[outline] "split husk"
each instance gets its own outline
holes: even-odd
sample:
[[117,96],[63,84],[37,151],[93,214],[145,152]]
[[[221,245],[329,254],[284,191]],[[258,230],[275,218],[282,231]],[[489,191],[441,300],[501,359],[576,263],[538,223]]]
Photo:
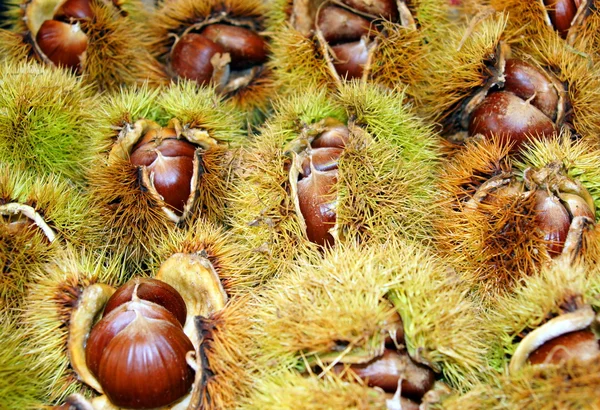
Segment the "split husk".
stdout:
[[[165,79],[158,64],[148,51],[148,44],[142,29],[144,22],[124,16],[114,2],[106,2],[98,0],[91,0],[90,5],[94,18],[80,20],[81,29],[88,37],[88,44],[81,60],[82,81],[98,91],[116,90],[125,85],[129,86],[149,82],[156,86],[164,83]],[[29,44],[34,44],[37,60],[53,65],[50,61],[36,45],[36,34],[44,21],[52,19],[56,8],[60,6],[63,0],[34,0],[26,2],[15,0],[11,12],[11,30],[26,37]]]
[[265,125],[247,149],[243,150],[236,183],[231,200],[231,224],[235,235],[239,237],[245,252],[258,253],[260,258],[249,274],[262,281],[276,274],[287,264],[316,246],[305,237],[303,220],[296,210],[288,172],[286,166],[290,157],[286,152],[301,143],[301,133],[319,126],[320,121],[331,118],[349,123],[351,137],[339,161],[339,173],[337,185],[337,243],[357,239],[366,242],[384,241],[395,234],[425,241],[429,238],[435,191],[433,181],[437,160],[434,134],[402,105],[403,99],[401,95],[385,92],[378,88],[351,83],[343,88],[337,99],[327,97],[324,92],[311,91],[275,102],[276,113]]
[[[225,212],[225,197],[229,187],[229,176],[232,150],[244,142],[242,118],[239,112],[228,103],[224,103],[211,89],[199,89],[189,82],[181,82],[161,91],[146,87],[129,89],[107,97],[103,102],[102,128],[105,145],[111,153],[99,156],[90,174],[90,189],[105,225],[111,232],[109,244],[116,249],[129,249],[134,260],[148,258],[155,244],[167,235],[168,230],[175,225],[183,229],[201,216],[217,224],[223,220]],[[146,125],[157,123],[165,127],[169,121],[180,124],[177,132],[198,146],[196,154],[199,165],[192,182],[193,188],[182,215],[175,214],[147,180],[140,182],[139,171],[142,167],[135,166],[128,160],[133,145],[141,136],[135,133]]]

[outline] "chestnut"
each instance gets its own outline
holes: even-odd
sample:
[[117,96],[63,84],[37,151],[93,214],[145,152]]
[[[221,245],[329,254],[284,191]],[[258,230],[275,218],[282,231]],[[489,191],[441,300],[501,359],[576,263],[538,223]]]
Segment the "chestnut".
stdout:
[[[194,345],[185,334],[180,322],[169,310],[158,304],[139,298],[137,293],[142,284],[138,283],[134,286],[131,301],[123,303],[106,314],[92,329],[87,340],[85,351],[87,366],[96,378],[110,402],[117,407],[141,409],[166,406],[182,398],[190,389],[194,380],[194,371],[187,363],[186,357],[189,351],[194,351]],[[119,300],[128,290],[115,297]]]
[[545,190],[540,189],[534,192],[535,200],[534,208],[536,212],[536,220],[538,227],[544,235],[544,240],[548,242],[547,247],[548,251],[551,256],[555,256],[561,253],[571,224],[571,220],[569,214],[565,208],[556,197],[550,194]]
[[244,69],[264,63],[267,58],[267,43],[260,35],[246,28],[222,24],[212,24],[203,29],[200,34],[223,48],[231,56],[231,69]]
[[561,335],[545,343],[530,354],[527,361],[532,364],[559,364],[572,358],[576,358],[582,361],[599,358],[600,352],[600,346],[594,333],[590,330],[580,330]]
[[523,142],[526,142],[529,137],[536,138],[548,138],[557,131],[553,122],[541,111],[533,105],[510,92],[498,91],[487,96],[471,115],[469,123],[469,135],[481,134],[486,137],[498,136],[505,142],[514,142],[513,150],[517,150]]
[[180,213],[182,213],[191,192],[191,183],[193,175],[193,161],[197,147],[186,140],[178,139],[175,129],[171,128],[150,129],[141,141],[134,146],[129,161],[136,166],[146,166],[149,172],[154,175],[154,185],[157,191],[163,198],[165,203]]
[[538,69],[522,60],[516,59],[507,59],[505,67],[505,76],[504,91],[511,92],[522,99],[527,100],[533,97],[531,104],[536,107],[552,120],[556,119],[557,109],[559,102],[559,98],[558,93],[551,81]]
[[93,17],[93,13],[90,4],[90,0],[65,0],[56,11],[54,15],[54,19],[56,20],[68,22],[72,19],[89,19]]
[[155,303],[163,307],[173,314],[181,325],[185,325],[187,314],[185,302],[179,293],[170,285],[162,281],[150,278],[145,278],[137,277],[132,279],[118,289],[110,298],[105,305],[104,312],[105,316],[119,306],[132,300],[133,295],[135,290],[138,298]]
[[395,392],[398,388],[398,383],[401,379],[401,395],[420,400],[426,392],[431,389],[435,381],[435,375],[433,371],[425,366],[414,362],[410,357],[406,351],[399,352],[392,349],[385,349],[384,354],[368,363],[359,365],[351,365],[350,370],[359,377],[365,380],[369,386],[378,387],[387,392]]
[[577,11],[580,1],[572,0],[543,0],[547,8],[549,17],[555,29],[558,31],[562,38],[566,38],[569,29]]
[[398,19],[398,11],[396,1],[392,0],[342,0],[342,2],[358,11],[389,20],[394,21]]
[[370,33],[374,29],[370,21],[362,17],[343,8],[334,6],[327,6],[320,10],[318,17],[317,26],[321,31],[325,40],[331,44],[358,41],[362,36]]
[[213,71],[213,66],[210,59],[217,53],[224,54],[225,50],[221,45],[217,44],[206,37],[195,33],[188,33],[181,37],[176,43],[171,51],[170,62],[172,69],[178,77],[195,81],[202,85],[209,83],[212,77]]
[[68,68],[79,68],[82,56],[87,47],[88,41],[86,34],[82,32],[78,23],[72,24],[54,20],[47,20],[42,23],[36,35],[36,42],[39,48],[50,61],[56,65]]
[[300,210],[305,220],[308,239],[313,242],[322,246],[333,245],[334,239],[329,230],[336,224],[336,213],[335,209],[336,199],[336,194],[333,188],[337,182],[337,177],[338,173],[337,169],[323,172],[317,171],[313,169],[309,176],[298,181],[297,185]]
[[364,40],[341,44],[332,46],[331,48],[334,54],[334,60],[333,64],[338,74],[342,77],[348,79],[361,78],[363,73],[364,67],[368,60],[369,55],[367,46]]
[[325,147],[338,148],[344,148],[349,140],[349,130],[346,125],[336,120],[330,119],[327,124],[327,129],[315,138],[310,144],[312,148],[321,148]]
[[307,178],[311,172],[311,167],[319,171],[328,171],[337,169],[337,163],[343,150],[342,148],[336,148],[326,147],[312,150],[311,156],[306,158],[302,163],[303,175]]

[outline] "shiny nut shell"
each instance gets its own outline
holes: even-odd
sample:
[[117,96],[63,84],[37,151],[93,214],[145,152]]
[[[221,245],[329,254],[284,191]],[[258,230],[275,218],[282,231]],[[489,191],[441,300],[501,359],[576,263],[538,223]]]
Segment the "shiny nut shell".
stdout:
[[234,69],[243,69],[264,63],[267,58],[267,43],[260,35],[246,28],[222,24],[212,24],[203,29],[200,34],[222,47],[225,51],[229,53],[231,58],[231,67]]
[[106,347],[116,335],[132,323],[138,314],[140,314],[146,317],[160,320],[181,326],[175,317],[166,309],[158,305],[145,301],[131,302],[119,306],[109,314],[104,316],[92,329],[88,338],[86,345],[86,364],[93,375],[97,378],[99,374],[99,369],[103,353]]
[[600,354],[600,347],[598,340],[593,332],[589,330],[582,330],[563,334],[545,343],[529,355],[528,362],[532,364],[559,364],[569,359],[574,358],[584,361],[598,358]]
[[170,285],[162,281],[150,278],[135,277],[117,290],[106,303],[104,310],[104,317],[119,306],[132,300],[134,290],[136,290],[136,296],[140,299],[158,304],[166,309],[174,315],[179,323],[183,326],[185,324],[187,313],[185,302],[179,293]]
[[368,49],[364,41],[359,41],[332,46],[331,48],[334,54],[333,64],[340,77],[348,79],[358,78],[362,77],[365,65],[368,60]]
[[512,93],[525,100],[534,97],[530,102],[552,120],[556,118],[559,99],[558,93],[551,81],[547,79],[543,73],[533,66],[521,60],[515,59],[509,59],[506,61],[504,90]]
[[344,148],[349,140],[349,128],[344,124],[334,120],[329,120],[328,128],[315,138],[311,143],[311,148],[322,148],[326,147],[337,148]]
[[88,40],[87,36],[81,30],[79,24],[71,24],[54,20],[46,20],[41,26],[36,35],[36,42],[39,48],[50,61],[58,66],[69,68],[79,68],[82,56],[87,48]]
[[313,242],[323,246],[333,244],[334,240],[329,231],[336,224],[336,216],[335,205],[337,197],[334,188],[337,181],[337,169],[324,172],[315,171],[311,172],[310,176],[297,182],[298,198],[301,213],[305,220],[308,239]]
[[343,148],[318,148],[312,150],[310,157],[305,158],[302,164],[303,174],[306,177],[310,175],[311,171],[311,163],[313,168],[319,171],[328,171],[337,169],[339,159],[343,151]]
[[366,380],[369,386],[374,386],[379,387],[387,392],[395,392],[398,387],[398,383],[401,378],[401,389],[402,395],[416,399],[420,399],[425,393],[431,389],[435,380],[435,375],[433,371],[427,367],[423,365],[415,363],[406,352],[398,352],[391,349],[386,349],[381,357],[377,358],[365,365],[352,365],[350,369],[362,379]]
[[178,77],[195,81],[202,85],[209,83],[212,77],[213,71],[213,67],[210,61],[213,56],[218,53],[224,54],[226,49],[205,37],[195,33],[190,33],[183,36],[174,46],[171,53],[171,68]]
[[358,11],[387,19],[388,20],[394,21],[398,19],[398,11],[396,1],[392,0],[342,0],[342,2]]
[[543,0],[547,8],[549,17],[554,27],[559,33],[561,37],[566,38],[568,31],[577,12],[577,3],[573,0]]
[[92,18],[93,14],[92,10],[90,6],[90,0],[65,0],[56,11],[54,15],[54,19],[67,22],[71,19],[81,19]]
[[512,93],[499,91],[487,96],[471,115],[469,126],[469,135],[481,134],[486,137],[498,136],[505,142],[514,142],[513,150],[519,149],[522,143],[526,142],[529,138],[547,138],[557,132],[553,122],[537,108]]
[[536,221],[538,227],[544,235],[544,240],[548,242],[547,247],[549,253],[553,256],[560,254],[564,245],[570,226],[571,220],[568,212],[556,197],[543,190],[537,190],[535,193],[535,201]]
[[341,7],[331,6],[327,6],[320,10],[318,17],[317,25],[326,41],[332,44],[357,41],[364,35],[366,35],[375,30],[370,21]]
[[156,190],[163,198],[166,203],[181,214],[191,192],[191,182],[193,175],[193,158],[196,147],[192,144],[184,140],[167,139],[162,141],[158,146],[151,143],[147,143],[135,149],[131,155],[130,160],[133,165],[140,166],[146,166],[149,172],[154,175],[153,179]]
[[100,364],[98,379],[111,403],[119,407],[139,409],[155,408],[165,406],[183,397],[190,389],[194,380],[194,373],[187,363],[186,356],[189,351],[194,351],[193,345],[180,327],[166,321],[147,318],[138,314],[132,323],[120,332],[112,339],[103,352]]

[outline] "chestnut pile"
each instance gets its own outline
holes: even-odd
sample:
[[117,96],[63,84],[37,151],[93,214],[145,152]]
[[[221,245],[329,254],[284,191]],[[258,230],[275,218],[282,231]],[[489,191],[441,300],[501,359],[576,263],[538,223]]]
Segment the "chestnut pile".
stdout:
[[188,352],[194,352],[194,346],[183,330],[187,315],[186,305],[183,299],[173,287],[161,281],[152,279],[136,278],[118,289],[106,303],[102,319],[91,329],[85,350],[87,366],[97,380],[111,403],[119,407],[140,409],[166,406],[180,399],[188,393],[194,381],[194,371],[188,364],[186,358]]
[[470,116],[468,127],[469,135],[481,134],[486,137],[499,136],[505,141],[513,142],[515,151],[530,137],[549,138],[557,132],[564,116],[564,109],[560,94],[564,92],[564,87],[550,76],[551,74],[543,72],[525,61],[517,59],[509,59],[505,61],[504,74],[504,82],[497,87],[492,89],[476,107]]
[[53,19],[44,21],[38,31],[35,38],[38,49],[42,53],[42,58],[45,57],[55,65],[77,70],[81,70],[81,63],[88,44],[88,36],[82,31],[81,24],[82,21],[94,18],[90,5],[90,0],[67,0],[62,3],[60,3],[54,13]]
[[176,40],[170,51],[170,70],[175,77],[193,80],[202,85],[212,82],[223,87],[250,74],[255,75],[261,70],[262,65],[266,62],[268,53],[266,40],[253,29],[240,25],[229,24],[225,22],[217,22],[213,24],[192,26],[185,30],[182,36]]
[[307,237],[310,241],[323,246],[331,246],[335,243],[331,231],[336,223],[336,212],[337,194],[334,189],[338,178],[338,162],[349,139],[349,129],[342,123],[332,118],[325,120],[323,128],[295,158],[299,165],[297,181],[294,180],[294,172],[290,173],[292,186],[296,184],[298,206],[306,226]]

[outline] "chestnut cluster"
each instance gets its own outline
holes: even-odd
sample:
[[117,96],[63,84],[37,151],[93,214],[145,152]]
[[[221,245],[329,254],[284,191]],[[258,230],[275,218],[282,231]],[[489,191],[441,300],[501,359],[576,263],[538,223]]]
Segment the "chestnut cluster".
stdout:
[[58,6],[53,15],[53,19],[45,20],[40,27],[36,35],[36,43],[38,48],[44,55],[49,60],[55,65],[71,69],[80,70],[82,57],[88,46],[88,36],[82,31],[80,23],[84,20],[88,20],[93,18],[93,13],[90,6],[90,0],[67,0]]
[[404,334],[401,321],[399,321],[397,330],[393,338],[389,336],[386,339],[383,354],[367,363],[363,364],[353,364],[349,366],[339,364],[335,365],[333,370],[337,373],[346,372],[347,376],[357,377],[365,381],[369,386],[380,388],[387,393],[395,394],[400,388],[402,409],[418,409],[423,396],[432,388],[435,381],[435,373],[428,367],[415,362],[408,353],[405,347]]
[[340,5],[327,5],[319,9],[316,15],[316,26],[329,46],[332,55],[334,68],[340,76],[348,79],[361,78],[369,57],[370,41],[382,29],[377,24],[377,19],[383,19],[393,21],[397,20],[399,16],[395,1],[387,0],[368,1],[352,0],[342,0]]
[[300,210],[305,221],[308,240],[323,246],[334,244],[334,239],[330,232],[336,222],[336,209],[337,195],[334,189],[338,176],[338,161],[349,138],[349,129],[343,124],[334,120],[329,120],[325,130],[313,139],[302,160],[300,173],[297,185],[297,193]]
[[112,404],[124,408],[155,408],[165,406],[185,396],[192,386],[194,379],[194,371],[187,363],[186,355],[195,349],[183,330],[187,314],[185,302],[176,290],[164,282],[152,279],[135,278],[117,290],[106,303],[102,319],[91,329],[85,350],[87,366],[99,383]]
[[148,130],[143,137],[133,148],[129,161],[136,166],[145,166],[152,176],[155,189],[163,198],[165,203],[178,212],[182,214],[191,192],[191,186],[194,170],[194,159],[197,146],[183,139],[178,138],[177,131],[173,128],[162,127]]
[[[170,53],[170,68],[177,77],[192,80],[204,85],[212,81],[217,84],[223,85],[237,76],[243,76],[244,71],[264,64],[267,59],[267,43],[264,38],[251,29],[231,24],[216,23],[203,26],[199,28],[191,27],[175,42]],[[223,60],[225,55],[229,55],[229,60]]]
[[514,143],[513,149],[517,150],[521,144],[530,138],[542,138],[549,137],[558,131],[555,123],[559,114],[559,93],[554,82],[550,79],[549,75],[524,61],[517,59],[508,59],[505,66],[503,86],[490,92],[474,110],[471,114],[468,126],[469,135],[481,134],[486,137],[498,136],[505,142]]
[[544,0],[544,5],[546,6],[550,20],[554,28],[558,31],[562,38],[566,38],[569,30],[570,29],[576,15],[579,7],[584,0]]

